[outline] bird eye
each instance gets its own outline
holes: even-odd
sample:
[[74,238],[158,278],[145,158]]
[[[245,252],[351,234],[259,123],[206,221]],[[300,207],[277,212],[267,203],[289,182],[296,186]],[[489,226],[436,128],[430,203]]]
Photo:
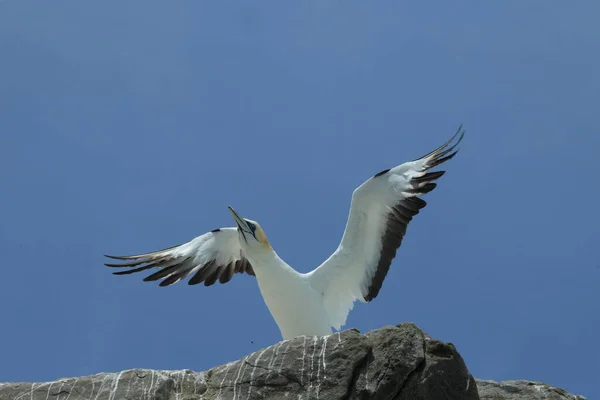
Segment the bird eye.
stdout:
[[247,222],[247,224],[252,233],[254,234],[255,230],[256,230],[256,226],[253,224],[249,222]]

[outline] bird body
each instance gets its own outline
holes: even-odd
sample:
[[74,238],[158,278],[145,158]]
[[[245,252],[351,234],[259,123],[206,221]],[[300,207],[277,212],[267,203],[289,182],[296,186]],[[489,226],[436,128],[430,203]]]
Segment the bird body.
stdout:
[[[291,339],[298,336],[321,336],[331,334],[332,328],[341,329],[355,301],[369,302],[377,296],[410,222],[427,203],[419,197],[437,187],[435,182],[445,171],[427,172],[432,168],[452,158],[457,152],[455,148],[465,133],[460,127],[456,134],[442,146],[422,157],[376,174],[354,190],[349,214],[342,240],[334,253],[317,268],[306,274],[297,272],[277,255],[257,221],[242,218],[232,207],[228,207],[236,223],[237,228],[220,228],[199,236],[187,243],[160,251],[130,256],[106,256],[126,262],[117,264],[107,263],[108,267],[124,267],[128,269],[114,273],[120,275],[158,268],[158,271],[146,277],[145,281],[162,280],[159,286],[168,286],[190,276],[189,284],[194,285],[203,282],[206,287],[218,281],[226,284],[237,272],[256,276],[260,292],[284,339]],[[458,137],[458,141],[450,145]]]
[[312,335],[326,335],[332,332],[329,321],[318,292],[314,289],[308,276],[296,271],[284,261],[271,248],[266,248],[259,251],[246,250],[245,254],[249,261],[253,265],[259,288],[265,303],[278,326],[284,339],[290,339],[294,337],[304,335],[308,332]]
[[[294,271],[281,260],[277,260],[267,265],[268,270],[257,270],[257,278],[260,291],[268,308],[279,328],[283,339],[289,339],[303,335],[324,336],[332,333],[331,325],[319,292],[313,287],[307,275]],[[271,273],[272,270],[278,270],[279,273]]]

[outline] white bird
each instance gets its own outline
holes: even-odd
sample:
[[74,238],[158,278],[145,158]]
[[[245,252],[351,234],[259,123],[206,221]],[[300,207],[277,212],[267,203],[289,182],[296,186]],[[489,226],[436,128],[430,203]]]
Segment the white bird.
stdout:
[[[419,197],[436,188],[436,181],[445,171],[427,172],[433,168],[454,157],[457,151],[456,147],[465,134],[461,126],[455,135],[443,145],[423,157],[377,173],[354,190],[347,224],[341,241],[335,252],[317,268],[308,273],[298,273],[276,254],[258,222],[241,217],[232,207],[228,207],[238,227],[215,229],[179,246],[140,255],[106,257],[127,261],[119,264],[104,264],[110,267],[127,267],[128,269],[113,273],[118,275],[138,272],[154,268],[159,270],[146,277],[144,281],[162,280],[159,286],[168,286],[190,276],[189,284],[194,285],[203,282],[206,287],[218,281],[226,284],[237,272],[256,276],[261,294],[284,339],[290,339],[302,335],[319,336],[332,334],[332,327],[338,330],[344,325],[355,300],[370,302],[378,295],[385,277],[405,234],[410,221],[427,203]],[[450,144],[458,137],[455,145]]]

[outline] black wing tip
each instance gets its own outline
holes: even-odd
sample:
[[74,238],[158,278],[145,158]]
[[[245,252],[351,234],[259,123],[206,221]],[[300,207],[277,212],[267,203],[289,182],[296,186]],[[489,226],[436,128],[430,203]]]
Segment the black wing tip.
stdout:
[[377,297],[379,290],[378,288],[375,292],[375,289],[372,294],[370,291],[367,295],[368,296],[364,296],[364,300],[367,302],[370,302]]
[[457,141],[453,144],[449,150],[450,151],[456,149],[453,154],[456,154],[459,150],[460,149],[456,147],[463,141],[466,131],[462,126],[462,124],[461,124],[458,129],[457,134],[456,132],[455,136],[459,134],[460,132],[460,134]]
[[118,275],[125,275],[139,272],[144,271],[148,269],[152,268],[155,266],[152,264],[144,266],[135,268],[131,268],[124,270],[116,272],[113,272],[113,274]]
[[[430,169],[452,159],[456,155],[460,149],[457,147],[463,139],[466,131],[462,127],[462,123],[458,130],[452,138],[442,146],[432,152],[428,155],[422,158],[432,157],[427,164],[426,169]],[[450,143],[460,134],[457,141],[449,147]]]
[[104,262],[104,266],[108,267],[117,268],[123,267],[123,265],[121,264],[105,263]]
[[454,147],[460,143],[463,139],[466,132],[466,129],[464,129],[463,124],[462,122],[457,129],[456,133],[455,133],[449,141],[448,144],[449,144],[454,141],[454,140],[458,135],[458,139],[453,146]]
[[428,166],[429,168],[433,168],[446,162],[450,160],[457,154],[459,150],[457,148],[456,150],[447,155],[444,155],[448,153],[443,152],[445,153],[441,154],[445,156],[438,158],[434,158],[430,164]]
[[179,261],[173,265],[163,267],[159,270],[148,276],[144,278],[144,281],[154,281],[165,278],[165,280],[170,280],[174,277],[179,277],[183,272],[186,276],[189,271],[183,270],[179,270],[186,262],[190,260],[191,257],[187,257],[186,259]]
[[[432,156],[437,156],[444,155],[450,152],[455,149],[458,144],[463,140],[466,131],[463,127],[463,124],[461,123],[458,128],[454,135],[443,144],[434,150],[423,156],[418,158],[414,161],[422,160]],[[458,136],[458,140],[455,140]]]
[[[466,131],[467,130],[463,128],[463,124],[461,123],[458,128],[455,134],[451,139],[450,142],[453,142],[456,137],[458,136],[458,138],[449,150],[451,151],[455,148],[461,143],[464,138]],[[455,154],[458,150],[458,148],[455,152]]]
[[198,279],[194,279],[194,277],[197,275],[195,274],[192,278],[187,281],[187,284],[191,286],[196,285],[197,285],[203,282],[203,281]]
[[[151,262],[148,260],[136,260],[132,262],[110,263],[104,263],[105,266],[110,267],[117,267],[119,268],[124,267],[122,268],[129,267],[133,267],[146,263]],[[119,260],[122,261],[130,261],[128,260]]]
[[391,265],[391,261],[395,258],[396,253],[396,249],[393,249],[390,260],[386,264],[388,265],[379,265],[377,273],[372,282],[368,290],[367,296],[362,296],[366,302],[370,302],[377,297],[382,287],[388,272]]
[[419,197],[413,196],[414,197],[409,197],[404,200],[404,204],[403,205],[411,211],[416,214],[417,211],[427,206],[427,202]]
[[135,271],[130,270],[126,270],[124,271],[120,271],[114,272],[111,274],[116,275],[125,275],[130,274],[134,272],[137,272]]
[[431,176],[430,180],[436,180],[443,176],[446,172],[445,170],[439,170],[441,171],[437,171],[426,174],[427,175],[431,174]]
[[437,185],[436,183],[432,182],[427,182],[415,188],[409,190],[408,192],[412,194],[418,195],[422,195],[431,192]]
[[113,259],[122,260],[138,260],[144,258],[148,258],[157,257],[161,253],[167,252],[176,248],[182,246],[182,244],[173,246],[159,250],[147,253],[141,254],[121,256],[112,255],[104,254],[105,257]]
[[163,281],[159,283],[159,287],[165,287],[179,282],[184,279],[187,275],[187,272],[183,271],[179,272],[176,272],[171,275],[167,276]]
[[383,170],[374,175],[373,178],[376,178],[380,176],[385,174],[391,170],[390,168]]
[[439,171],[429,172],[419,177],[413,178],[412,177],[411,182],[418,183],[425,183],[432,182],[442,177],[446,172],[445,170],[443,170]]
[[221,273],[222,273],[222,268],[221,266],[217,266],[214,270],[209,272],[206,277],[204,281],[204,285],[207,286],[211,286],[216,283],[219,278]]
[[131,258],[131,256],[117,256],[104,254],[104,257],[111,258],[109,259],[122,260],[127,260]]
[[105,257],[112,259],[126,261],[132,261],[139,260],[143,258],[147,258],[155,253],[149,253],[149,254],[129,255],[124,256],[120,256],[104,254],[104,258]]

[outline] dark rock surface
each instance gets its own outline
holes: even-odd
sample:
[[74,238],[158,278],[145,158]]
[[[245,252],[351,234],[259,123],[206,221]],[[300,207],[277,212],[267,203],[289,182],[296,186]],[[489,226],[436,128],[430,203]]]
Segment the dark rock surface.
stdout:
[[584,399],[542,384],[521,381],[506,383],[474,380],[454,346],[429,338],[413,324],[407,323],[392,327],[384,327],[362,335],[354,329],[324,337],[301,337],[279,343],[246,356],[239,360],[216,367],[206,372],[144,370],[140,369],[39,383],[0,383],[0,400],[151,400],[155,399],[176,400],[254,400],[258,399],[289,400],[329,399],[416,400],[436,399],[451,400],[475,400],[480,398],[477,387],[482,388],[482,399],[507,400],[518,399]]
[[562,389],[553,387],[544,383],[535,381],[515,380],[499,382],[488,380],[476,379],[477,383],[479,394],[481,400],[516,400],[520,399],[535,400],[586,400],[584,397],[571,394]]

